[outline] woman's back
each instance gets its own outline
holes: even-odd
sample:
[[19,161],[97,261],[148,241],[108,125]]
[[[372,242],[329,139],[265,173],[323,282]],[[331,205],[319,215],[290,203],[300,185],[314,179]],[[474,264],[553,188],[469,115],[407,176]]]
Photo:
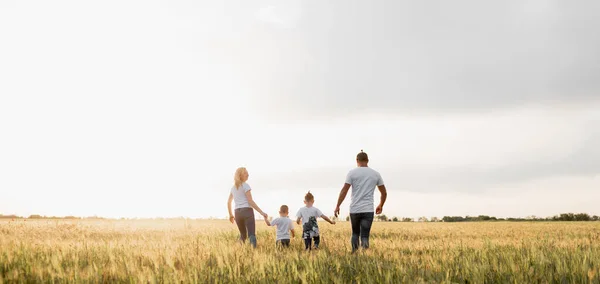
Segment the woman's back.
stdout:
[[235,209],[242,208],[248,208],[250,207],[246,194],[247,191],[251,190],[250,186],[245,182],[244,181],[240,187],[236,189],[235,185],[231,187],[231,192],[234,198],[235,205]]

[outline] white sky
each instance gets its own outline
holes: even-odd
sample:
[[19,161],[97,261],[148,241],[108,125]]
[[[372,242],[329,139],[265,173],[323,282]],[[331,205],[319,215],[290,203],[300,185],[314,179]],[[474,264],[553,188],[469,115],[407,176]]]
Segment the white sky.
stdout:
[[[530,79],[543,85],[524,85],[522,98],[503,101],[504,95],[473,86],[490,78],[479,74],[459,82],[464,93],[411,86],[412,97],[394,96],[404,88],[388,83],[372,87],[386,92],[356,96],[345,93],[356,85],[352,67],[337,67],[328,58],[339,56],[324,48],[342,43],[311,34],[307,26],[319,23],[331,28],[331,39],[339,35],[333,23],[344,20],[340,15],[328,17],[297,1],[223,4],[186,1],[6,1],[0,2],[0,214],[29,214],[123,217],[188,216],[193,217],[226,216],[226,199],[236,167],[248,166],[253,193],[258,204],[273,216],[281,204],[288,204],[294,211],[301,206],[304,193],[310,189],[316,196],[316,206],[332,215],[337,194],[360,148],[369,153],[373,167],[381,172],[390,192],[384,213],[390,216],[442,216],[446,215],[547,216],[563,212],[586,212],[600,215],[596,202],[600,197],[600,153],[594,145],[600,144],[600,102],[596,89],[583,89],[584,75],[553,86],[554,76],[575,76],[575,70],[598,70],[597,57],[564,57],[559,69],[545,75],[532,71]],[[548,32],[541,18],[556,23],[558,10],[543,1],[532,1],[517,7],[514,21],[521,23],[525,14],[534,18],[529,26],[534,34]],[[402,82],[436,84],[449,62],[429,61],[439,74],[400,72]],[[447,104],[467,98],[470,90],[491,105],[474,105],[462,110],[440,108],[436,102],[448,100]],[[388,76],[392,71],[382,62],[383,72],[374,65],[356,65],[356,69],[369,70],[370,81]],[[370,57],[380,47],[373,38],[373,45],[352,51],[352,58]],[[313,81],[331,73],[346,74],[354,80]],[[310,94],[314,81],[326,94],[318,98]],[[548,52],[548,56],[572,53],[571,46]],[[543,38],[563,43],[563,37],[550,33]],[[349,199],[343,204],[346,215]]]

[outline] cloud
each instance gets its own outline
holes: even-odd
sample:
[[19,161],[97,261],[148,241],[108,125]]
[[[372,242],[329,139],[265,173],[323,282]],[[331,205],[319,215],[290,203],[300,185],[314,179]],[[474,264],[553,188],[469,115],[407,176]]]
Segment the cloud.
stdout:
[[160,4],[136,1],[117,6],[113,3],[58,5],[18,5],[11,1],[0,2],[0,33],[8,44],[0,46],[1,75],[0,118],[3,138],[0,143],[1,188],[6,188],[0,207],[10,211],[52,214],[105,214],[134,216],[226,214],[223,203],[197,207],[198,200],[225,200],[235,167],[248,166],[258,199],[272,192],[275,213],[279,194],[300,205],[304,190],[314,189],[320,201],[333,203],[346,173],[353,166],[356,152],[364,148],[394,193],[389,205],[426,214],[426,198],[451,203],[462,211],[429,202],[432,214],[452,214],[493,208],[510,215],[536,197],[533,214],[545,204],[544,188],[553,188],[546,209],[562,212],[561,196],[580,186],[579,197],[569,196],[570,209],[579,202],[591,208],[597,183],[600,107],[599,95],[600,19],[596,15],[600,2],[505,1],[494,3],[477,1],[427,2],[301,1],[262,3],[239,1],[224,3],[185,0]]
[[386,214],[390,216],[407,216],[417,218],[421,216],[469,216],[486,215],[501,217],[524,217],[534,215],[540,217],[553,216],[560,213],[573,212],[583,212],[599,215],[600,211],[594,202],[600,197],[600,193],[597,189],[600,184],[600,175],[584,177],[553,177],[537,179],[511,185],[508,191],[506,185],[491,187],[486,190],[490,194],[484,195],[479,195],[466,192],[421,192],[401,191],[391,192]]
[[[343,183],[347,171],[354,166],[353,155],[363,147],[371,155],[371,166],[380,171],[391,190],[397,190],[426,193],[447,192],[460,192],[481,195],[489,194],[488,189],[504,186],[510,191],[517,184],[555,177],[588,177],[600,174],[600,151],[597,147],[600,143],[600,134],[598,104],[569,109],[553,108],[536,108],[512,109],[483,114],[446,115],[439,117],[407,117],[397,118],[389,117],[385,120],[372,120],[362,117],[356,119],[361,122],[347,121],[347,127],[337,125],[329,130],[314,130],[315,136],[311,136],[310,131],[294,128],[280,133],[290,139],[304,139],[296,137],[309,137],[305,145],[306,149],[296,149],[298,155],[293,158],[284,155],[267,162],[278,166],[279,173],[263,177],[259,174],[256,182],[263,188],[307,189],[314,188],[339,188]],[[335,141],[347,141],[353,147],[341,146],[346,152],[347,158],[338,157],[341,149],[334,149]],[[285,167],[285,160],[296,160],[303,166]],[[287,144],[286,138],[279,138],[276,144]],[[323,158],[333,162],[328,164],[319,163]],[[315,143],[308,142],[316,136],[319,142]],[[376,136],[372,140],[367,136]]]
[[[600,74],[600,46],[599,19],[594,13],[600,6],[599,2],[585,1],[575,3],[557,2],[532,4],[521,1],[504,1],[493,4],[470,1],[427,3],[423,2],[403,3],[396,1],[371,2],[347,1],[342,3],[330,4],[306,2],[303,8],[303,16],[295,29],[284,33],[274,33],[263,30],[256,31],[256,36],[240,45],[239,50],[250,69],[244,69],[253,88],[263,99],[254,101],[254,105],[262,110],[261,114],[282,119],[288,117],[305,120],[312,116],[350,115],[356,112],[383,111],[389,112],[474,111],[528,105],[550,105],[576,101],[583,102],[599,100],[600,82],[595,74]],[[276,9],[269,5],[263,13],[271,15]],[[271,20],[277,22],[279,18],[272,15]]]
[[302,10],[301,2],[298,0],[289,0],[285,1],[278,1],[273,4],[267,5],[259,9],[255,17],[260,20],[273,25],[280,28],[291,28],[295,27],[301,16]]

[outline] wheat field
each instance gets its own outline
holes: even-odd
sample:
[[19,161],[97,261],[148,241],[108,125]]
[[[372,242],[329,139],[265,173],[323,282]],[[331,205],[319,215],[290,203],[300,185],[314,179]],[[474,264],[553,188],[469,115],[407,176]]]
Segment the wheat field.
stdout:
[[334,225],[321,223],[322,244],[319,250],[305,252],[301,240],[297,235],[289,249],[276,250],[274,229],[257,220],[258,249],[239,244],[236,227],[226,221],[179,220],[30,220],[0,221],[0,283],[25,282],[61,282],[198,283],[216,282],[223,283],[482,283],[600,283],[600,222],[547,222],[413,223],[377,222],[373,224],[370,249],[356,254],[350,254],[350,224],[344,221]]

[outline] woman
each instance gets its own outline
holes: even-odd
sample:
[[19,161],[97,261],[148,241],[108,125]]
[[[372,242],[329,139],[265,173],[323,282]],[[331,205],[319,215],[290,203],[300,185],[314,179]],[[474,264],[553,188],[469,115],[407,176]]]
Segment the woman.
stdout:
[[[251,194],[251,188],[246,182],[249,176],[248,171],[243,167],[239,167],[234,174],[234,184],[231,189],[227,204],[229,215],[229,219],[232,224],[235,221],[240,232],[240,239],[243,244],[247,237],[254,248],[256,247],[255,224],[254,209],[266,219],[268,215],[262,211],[254,201]],[[231,207],[231,201],[235,200],[235,216],[232,212]]]

